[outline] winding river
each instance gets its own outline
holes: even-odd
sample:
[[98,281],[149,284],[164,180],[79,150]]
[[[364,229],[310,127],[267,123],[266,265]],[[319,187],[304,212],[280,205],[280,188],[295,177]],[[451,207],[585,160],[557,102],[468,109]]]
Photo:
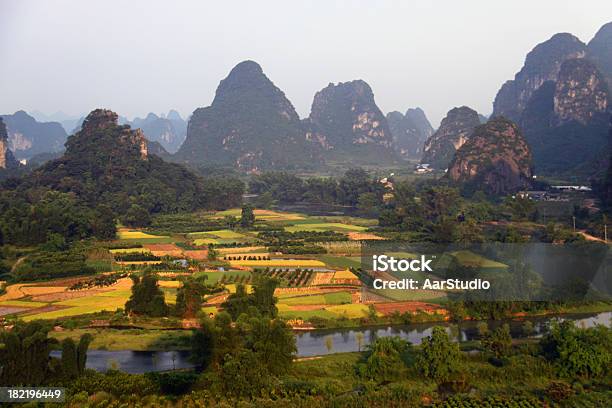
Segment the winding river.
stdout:
[[[309,357],[337,353],[358,351],[378,337],[393,336],[398,336],[414,344],[420,344],[421,340],[430,335],[433,327],[442,323],[430,323],[396,326],[346,329],[318,330],[296,333],[297,357]],[[105,371],[111,368],[131,373],[142,373],[156,371],[191,368],[188,351],[138,351],[124,350],[118,351],[88,350],[87,367],[99,371]],[[552,316],[520,320],[498,321],[488,321],[490,329],[505,323],[510,324],[513,337],[520,337],[524,336],[522,328],[525,320],[533,322],[533,331],[530,337],[538,337],[547,331],[551,321],[558,317]],[[478,336],[478,322],[469,321],[456,325],[444,324],[448,332],[453,339],[463,341],[474,339]],[[592,327],[597,324],[611,326],[612,312],[603,312],[598,314],[586,315],[564,315],[562,319],[575,321],[579,327]],[[59,357],[59,350],[51,354]]]

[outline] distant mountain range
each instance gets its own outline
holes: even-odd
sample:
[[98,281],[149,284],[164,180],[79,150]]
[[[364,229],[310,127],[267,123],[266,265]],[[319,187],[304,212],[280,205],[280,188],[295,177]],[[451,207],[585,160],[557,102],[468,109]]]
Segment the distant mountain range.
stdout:
[[[307,118],[301,119],[287,97],[266,75],[257,62],[245,61],[235,66],[220,83],[210,106],[196,109],[187,122],[174,109],[165,115],[149,114],[131,121],[118,116],[118,123],[141,129],[155,155],[170,160],[200,167],[215,166],[249,173],[270,170],[313,170],[331,166],[388,165],[401,165],[401,159],[419,160],[441,170],[447,169],[457,152],[468,143],[477,128],[490,119],[465,106],[452,108],[435,131],[421,108],[408,109],[405,114],[395,111],[384,115],[375,102],[373,91],[365,81],[359,80],[329,84],[314,95],[311,111]],[[502,85],[495,98],[491,119],[503,117],[515,123],[529,146],[536,174],[589,176],[606,166],[612,75],[612,22],[603,26],[587,45],[568,32],[556,34],[529,52],[521,69],[513,78]],[[33,159],[37,162],[61,154],[68,135],[80,130],[82,121],[60,112],[47,116],[37,111],[32,116],[20,110],[14,114],[2,116],[7,128],[6,144],[16,159]]]
[[18,111],[13,114],[5,115],[1,115],[7,128],[9,148],[17,159],[27,159],[37,154],[44,153],[61,151],[68,135],[62,126],[57,122],[38,122],[31,116],[24,111]]
[[176,110],[170,110],[167,115],[158,116],[154,113],[150,113],[144,118],[135,118],[132,122],[127,122],[131,127],[142,129],[147,139],[155,142],[159,142],[164,149],[171,153],[175,153],[179,148],[185,139],[187,128],[187,123]]

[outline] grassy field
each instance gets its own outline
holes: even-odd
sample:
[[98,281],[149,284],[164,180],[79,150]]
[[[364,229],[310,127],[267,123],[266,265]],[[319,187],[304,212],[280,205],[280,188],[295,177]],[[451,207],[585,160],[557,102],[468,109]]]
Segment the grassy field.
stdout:
[[93,336],[93,340],[89,348],[96,350],[131,350],[138,351],[161,350],[174,350],[189,349],[188,342],[191,333],[181,330],[145,330],[133,329],[127,330],[105,329],[76,329],[59,332],[51,332],[49,336],[61,341],[66,338],[72,338],[76,341],[84,334],[88,333]]
[[231,230],[226,229],[224,230],[219,230],[200,232],[189,233],[186,235],[190,238],[209,238],[232,239],[242,239],[247,237],[245,235]]
[[351,303],[351,294],[343,291],[344,292],[337,292],[321,294],[311,295],[307,295],[291,297],[282,298],[279,302],[288,305],[310,305],[323,304],[327,305],[342,304],[347,304]]
[[329,255],[321,255],[317,257],[317,258],[329,266],[339,268],[352,268],[350,267],[359,268],[361,265],[361,257],[345,257]]
[[283,304],[278,304],[279,316],[290,319],[307,319],[315,317],[330,319],[347,318],[359,318],[367,316],[369,312],[368,306],[363,304],[352,304],[330,305],[318,310],[292,310],[293,305]]
[[318,232],[323,231],[335,231],[339,232],[356,231],[364,231],[368,228],[361,226],[348,224],[336,223],[305,223],[301,224],[298,224],[285,227],[286,232],[316,231]]
[[235,266],[264,267],[298,267],[302,268],[317,267],[322,267],[326,266],[324,262],[318,260],[310,259],[273,259],[269,260],[232,260],[228,261],[230,265]]
[[228,279],[246,276],[247,277],[251,277],[251,272],[245,271],[229,271],[225,272],[198,272],[193,275],[197,277],[206,276],[206,284],[213,284],[217,282],[224,276]]
[[113,254],[117,254],[136,253],[148,253],[152,252],[148,249],[143,247],[139,247],[137,248],[127,248],[111,249],[109,252]]
[[53,303],[54,306],[65,307],[57,310],[29,315],[24,316],[24,320],[28,321],[38,319],[52,319],[94,313],[104,311],[114,311],[118,308],[123,308],[130,295],[130,290],[113,291],[86,297],[67,300]]

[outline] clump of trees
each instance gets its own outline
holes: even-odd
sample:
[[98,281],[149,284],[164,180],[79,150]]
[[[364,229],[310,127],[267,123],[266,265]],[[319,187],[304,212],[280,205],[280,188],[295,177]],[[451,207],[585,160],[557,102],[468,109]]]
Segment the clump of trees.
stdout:
[[58,340],[48,337],[51,326],[48,322],[36,321],[26,323],[19,320],[11,330],[0,330],[0,386],[42,386],[59,382],[73,380],[85,373],[85,368],[88,348],[92,339],[89,334],[82,335],[77,343],[69,337],[61,342],[61,358],[50,358],[50,353],[58,344]]
[[295,338],[289,327],[281,320],[276,318],[277,310],[275,305],[276,301],[273,295],[276,284],[274,280],[261,277],[255,284],[253,293],[248,295],[243,285],[239,285],[235,294],[231,295],[223,305],[224,310],[216,315],[214,319],[203,318],[201,329],[196,330],[192,338],[192,351],[193,359],[199,369],[206,372],[205,378],[211,387],[221,394],[233,397],[248,397],[261,396],[272,389],[278,378],[289,371],[296,351]]
[[269,172],[253,177],[249,183],[249,192],[263,196],[268,203],[275,202],[287,203],[306,202],[313,203],[345,205],[357,207],[365,213],[375,212],[382,204],[382,198],[386,188],[375,178],[370,176],[363,168],[348,169],[343,176],[337,179],[331,178],[314,178],[303,179],[297,176],[283,172]]
[[242,208],[241,212],[240,225],[242,228],[249,228],[253,226],[255,222],[255,217],[253,209],[253,207],[249,205],[244,205]]
[[175,307],[175,315],[179,317],[194,318],[201,309],[203,301],[203,295],[208,292],[207,288],[198,280],[190,277],[183,280],[181,286],[178,288]]
[[367,346],[363,362],[357,364],[357,371],[360,376],[378,382],[387,382],[397,380],[405,375],[411,349],[410,344],[406,341],[398,337],[385,337],[377,339]]
[[221,306],[233,319],[237,319],[240,315],[248,312],[251,307],[255,308],[261,315],[271,318],[275,318],[278,314],[278,310],[276,306],[277,299],[273,294],[279,282],[275,279],[261,275],[257,275],[254,281],[253,288],[253,293],[248,294],[246,288],[243,284],[238,284],[235,293],[231,294]]
[[114,213],[104,204],[93,206],[88,206],[79,199],[75,193],[68,193],[44,189],[39,189],[32,191],[6,190],[0,192],[0,244],[31,245],[43,244],[60,236],[67,244],[92,236],[101,239],[114,239],[116,232]]
[[165,301],[164,294],[158,284],[158,276],[151,269],[144,269],[142,276],[134,275],[131,276],[133,283],[131,290],[131,295],[125,306],[126,312],[138,315],[145,315],[153,317],[158,317],[167,316],[169,312],[169,308]]
[[544,356],[553,363],[561,377],[574,378],[590,378],[604,376],[608,374],[612,365],[612,329],[601,325],[586,329],[578,329],[571,320],[552,324],[551,331],[540,342],[541,349]]
[[74,247],[66,251],[41,251],[27,256],[16,268],[5,275],[5,278],[13,282],[20,282],[42,280],[81,275],[90,275],[95,273],[95,269],[86,264],[87,257],[83,251]]
[[424,339],[422,343],[420,353],[416,356],[415,366],[420,373],[428,378],[439,381],[446,381],[459,371],[462,357],[458,344],[451,341],[443,327],[438,326],[433,328],[432,335]]

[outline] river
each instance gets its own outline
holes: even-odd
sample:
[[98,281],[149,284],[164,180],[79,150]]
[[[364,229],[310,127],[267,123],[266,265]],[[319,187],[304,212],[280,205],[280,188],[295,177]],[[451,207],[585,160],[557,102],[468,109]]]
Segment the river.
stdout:
[[[297,357],[306,357],[363,350],[366,345],[371,343],[376,337],[398,336],[414,344],[420,344],[422,339],[430,335],[434,326],[443,324],[453,339],[463,341],[474,339],[478,336],[478,322],[470,321],[455,325],[436,323],[349,329],[318,330],[296,333]],[[87,367],[99,371],[105,371],[111,368],[120,370],[130,373],[139,373],[191,368],[188,351],[140,351],[122,350],[118,351],[88,350]],[[510,324],[513,337],[523,337],[522,327],[525,320],[533,322],[533,334],[529,337],[538,337],[547,331],[550,323],[556,316],[547,316],[522,320],[496,321],[488,322],[490,329],[505,323]],[[586,315],[564,315],[562,319],[575,321],[578,327],[592,327],[598,323],[610,327],[612,318],[612,312],[603,312],[598,314]],[[59,351],[53,351],[52,356],[59,357]]]

